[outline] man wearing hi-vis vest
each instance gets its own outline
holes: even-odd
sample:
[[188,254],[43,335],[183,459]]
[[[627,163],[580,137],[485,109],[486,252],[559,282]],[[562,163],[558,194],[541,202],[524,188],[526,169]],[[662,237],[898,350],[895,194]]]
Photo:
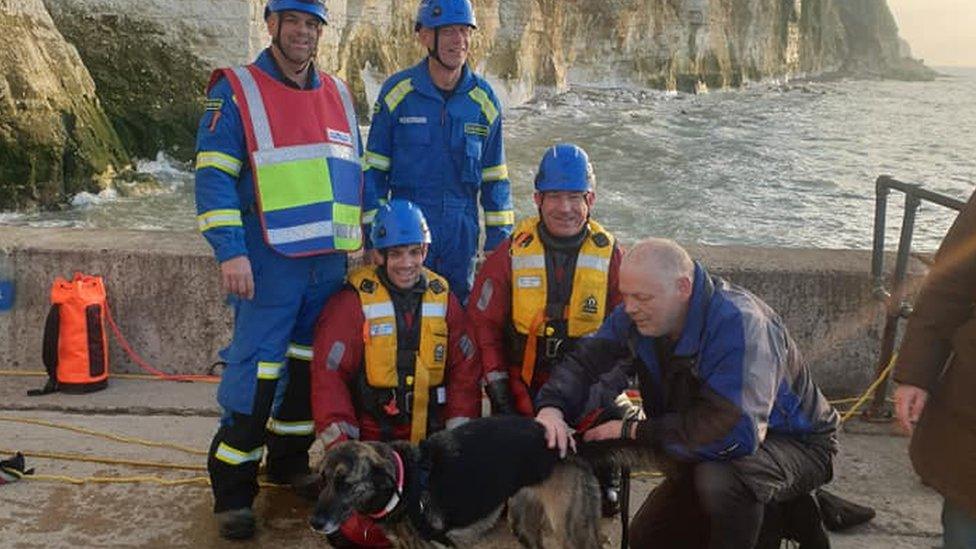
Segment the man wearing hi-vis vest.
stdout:
[[473,73],[466,62],[472,32],[477,26],[470,0],[421,0],[415,23],[415,31],[428,56],[414,66],[393,75],[382,86],[373,110],[365,157],[367,182],[373,183],[380,199],[399,198],[410,200],[420,207],[431,226],[433,239],[426,265],[446,278],[463,304],[470,290],[479,239],[478,198],[484,211],[485,238],[484,251],[491,251],[510,234],[514,220],[508,174],[503,147],[501,106],[488,82]]
[[[594,174],[586,152],[574,144],[559,144],[548,149],[543,156],[535,181],[534,199],[540,215],[520,221],[511,238],[503,242],[488,258],[478,274],[467,309],[481,355],[487,391],[495,413],[534,415],[533,398],[550,375],[550,370],[579,338],[596,332],[606,316],[621,302],[617,280],[622,253],[614,237],[589,216],[596,198]],[[591,403],[609,405],[627,386],[627,378],[618,368],[597,387],[601,394],[591,395]],[[600,472],[601,483],[612,490],[604,492],[604,513],[611,516],[618,510],[610,472]]]
[[[343,440],[407,440],[416,443],[438,430],[452,428],[481,414],[480,366],[460,302],[450,291],[447,280],[422,266],[432,238],[421,210],[409,201],[394,199],[378,210],[372,229],[374,265],[362,266],[349,274],[347,286],[330,299],[321,314],[315,337],[312,370],[312,405],[316,430],[327,448]],[[329,537],[337,546],[389,547],[380,529],[363,516],[355,514]]]
[[347,252],[362,248],[364,223],[375,206],[375,194],[363,186],[359,132],[349,91],[341,79],[316,71],[313,61],[327,15],[323,0],[268,0],[264,15],[273,44],[247,66],[216,70],[212,76],[197,139],[196,196],[199,228],[215,251],[223,283],[233,306],[235,323],[232,343],[219,354],[226,363],[216,397],[224,412],[207,460],[220,535],[232,539],[252,538],[256,528],[251,506],[258,490],[257,471],[267,443],[267,469],[270,481],[295,484],[308,476],[308,448],[315,439],[309,400],[309,368],[314,325],[324,302],[342,286],[347,266]]

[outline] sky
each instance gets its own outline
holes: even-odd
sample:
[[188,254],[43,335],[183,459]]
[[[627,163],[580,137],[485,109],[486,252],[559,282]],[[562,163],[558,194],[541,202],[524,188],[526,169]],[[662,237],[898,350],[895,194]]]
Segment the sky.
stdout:
[[888,0],[889,5],[897,21],[901,37],[909,42],[914,57],[923,59],[930,66],[965,66],[976,67],[976,0]]

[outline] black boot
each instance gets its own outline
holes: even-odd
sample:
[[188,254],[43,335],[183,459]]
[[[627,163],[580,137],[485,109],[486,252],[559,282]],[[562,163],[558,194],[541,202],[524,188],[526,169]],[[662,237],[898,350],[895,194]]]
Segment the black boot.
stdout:
[[830,544],[818,503],[813,494],[808,493],[782,503],[785,536],[799,543],[800,549],[829,549]]
[[219,512],[215,514],[218,525],[219,533],[223,538],[231,540],[244,540],[252,538],[255,533],[255,519],[253,511],[249,508],[237,509]]
[[875,517],[875,509],[851,502],[819,488],[815,494],[822,513],[824,524],[831,531],[840,531],[869,521]]

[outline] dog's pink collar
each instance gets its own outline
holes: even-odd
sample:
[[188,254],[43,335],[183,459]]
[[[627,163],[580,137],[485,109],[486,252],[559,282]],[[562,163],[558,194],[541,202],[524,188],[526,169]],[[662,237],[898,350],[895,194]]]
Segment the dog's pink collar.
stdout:
[[396,478],[397,488],[384,508],[380,511],[369,515],[371,518],[378,519],[388,515],[399,503],[404,484],[404,465],[401,457],[395,450],[393,452],[397,468],[397,476]]

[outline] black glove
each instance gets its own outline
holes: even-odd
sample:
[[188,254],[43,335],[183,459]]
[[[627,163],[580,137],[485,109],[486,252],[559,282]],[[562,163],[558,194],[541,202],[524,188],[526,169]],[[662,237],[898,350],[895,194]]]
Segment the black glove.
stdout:
[[507,378],[500,378],[490,382],[486,386],[485,390],[491,402],[493,415],[517,415],[517,412],[513,404],[511,391],[509,387]]

